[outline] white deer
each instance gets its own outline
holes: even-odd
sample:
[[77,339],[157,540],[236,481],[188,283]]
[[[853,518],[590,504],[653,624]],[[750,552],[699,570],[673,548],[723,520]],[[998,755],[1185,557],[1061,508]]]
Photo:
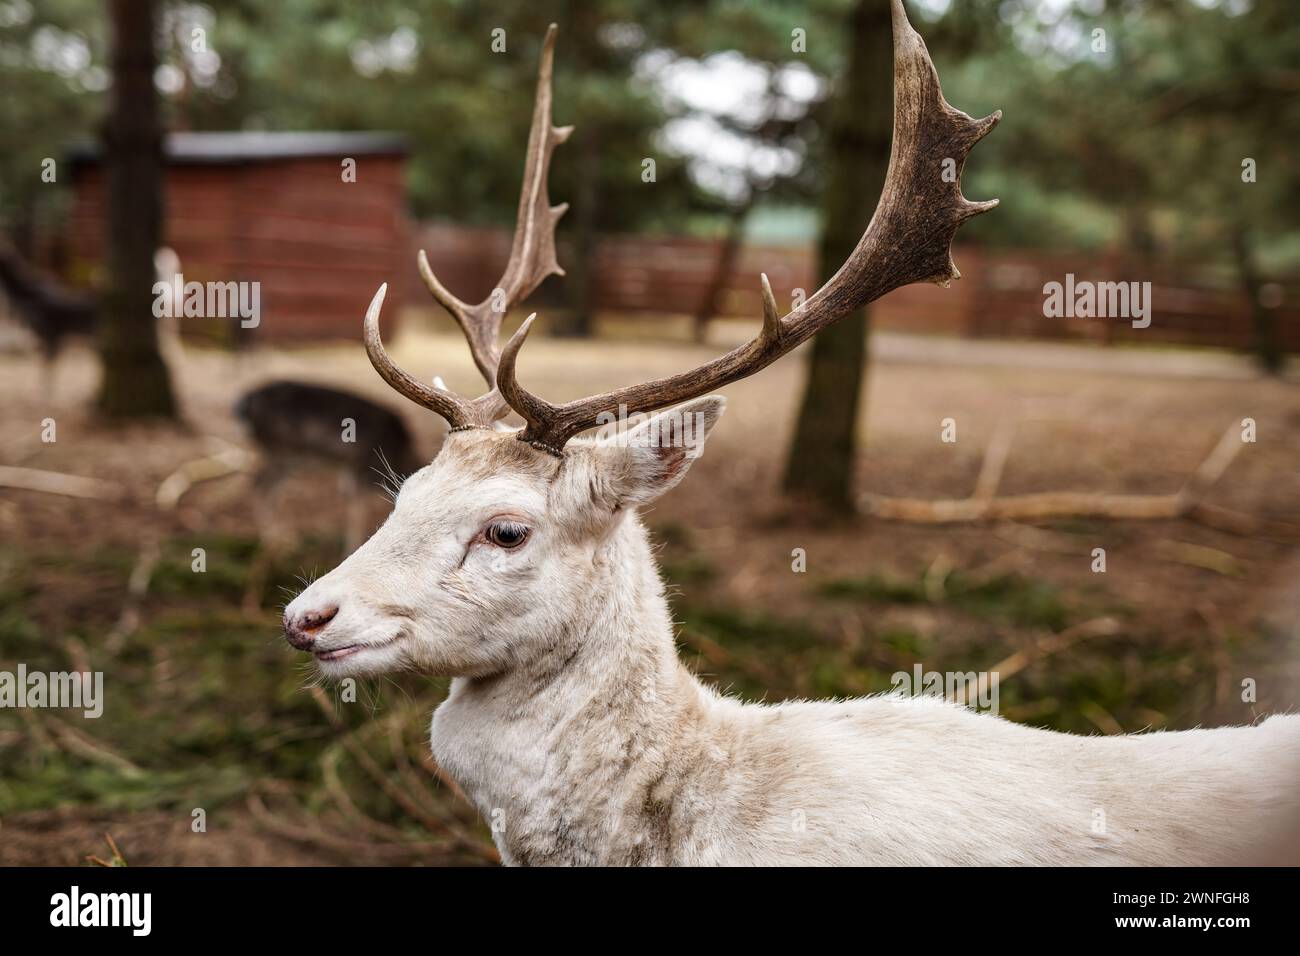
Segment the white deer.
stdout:
[[[842,316],[906,282],[955,278],[949,246],[958,224],[994,203],[970,203],[941,175],[945,156],[960,168],[969,150],[999,119],[974,120],[945,103],[924,44],[894,0],[895,139],[882,201],[861,242],[839,273],[801,308],[781,318],[764,279],[764,325],[759,337],[696,371],[557,406],[529,394],[517,383],[514,364],[532,317],[499,354],[496,344],[504,303],[465,304],[445,289],[419,257],[428,289],[460,323],[490,391],[472,401],[415,380],[389,360],[378,334],[382,287],[365,316],[366,348],[377,370],[399,392],[443,416],[452,428],[436,460],[404,482],[387,522],[339,567],[309,586],[285,609],[285,635],[331,679],[410,669],[454,679],[431,724],[432,754],[489,820],[503,860],[513,864],[1184,864],[1243,861],[1290,820],[1300,773],[1300,716],[1275,716],[1253,727],[1087,738],[1033,729],[935,699],[886,696],[839,702],[740,703],[702,684],[678,659],[665,592],[637,509],[679,483],[725,408],[723,398],[699,396],[760,369]],[[552,25],[545,42],[512,257],[498,288],[512,306],[558,269],[553,228],[564,207],[550,207],[545,182],[552,150],[570,131],[551,126]],[[682,403],[628,433],[575,439],[611,411],[647,412]],[[521,432],[493,428],[512,407],[527,423]]]

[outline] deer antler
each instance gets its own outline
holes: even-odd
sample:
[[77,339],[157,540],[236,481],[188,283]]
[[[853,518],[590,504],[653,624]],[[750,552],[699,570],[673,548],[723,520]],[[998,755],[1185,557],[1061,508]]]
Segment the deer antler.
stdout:
[[560,405],[551,404],[526,391],[516,380],[516,360],[533,321],[531,316],[504,347],[497,373],[497,385],[508,404],[528,422],[519,438],[558,456],[573,435],[600,423],[602,414],[646,412],[676,404],[756,373],[826,327],[899,286],[926,281],[945,285],[960,275],[951,258],[951,242],[958,227],[968,219],[997,205],[997,201],[970,202],[961,195],[959,177],[970,149],[1001,119],[1000,111],[977,121],[945,102],[924,41],[909,25],[901,0],[892,0],[894,67],[894,130],[889,166],[881,199],[863,237],[841,269],[799,308],[781,318],[766,277],[762,277],[764,312],[760,336],[695,370]]
[[468,304],[451,293],[435,276],[423,251],[417,257],[422,279],[432,295],[455,319],[467,339],[474,361],[491,390],[472,400],[417,380],[390,360],[381,342],[378,321],[387,285],[381,286],[367,310],[364,328],[366,351],[374,367],[390,386],[409,399],[440,414],[455,429],[488,427],[510,410],[495,387],[500,354],[496,343],[505,314],[530,294],[548,275],[565,273],[556,260],[555,225],[568,207],[566,203],[551,207],[546,184],[553,150],[570,136],[573,126],[558,128],[552,125],[552,70],[557,26],[551,23],[544,38],[516,225],[509,261],[494,291],[480,303]]

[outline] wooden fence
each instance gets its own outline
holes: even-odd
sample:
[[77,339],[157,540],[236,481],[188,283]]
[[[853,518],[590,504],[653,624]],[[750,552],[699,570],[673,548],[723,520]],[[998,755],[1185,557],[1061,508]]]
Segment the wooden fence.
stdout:
[[[996,250],[959,245],[953,255],[963,276],[948,288],[914,285],[893,292],[871,308],[874,328],[965,336],[1082,339],[1200,345],[1245,349],[1254,335],[1250,303],[1237,287],[1198,279],[1196,267],[1147,264],[1116,255],[1046,253],[1033,250]],[[718,256],[718,240],[683,237],[616,235],[600,237],[594,259],[595,302],[599,310],[635,313],[694,314],[711,281]],[[434,270],[463,298],[479,299],[489,293],[508,256],[511,235],[504,230],[427,223],[413,231],[417,247],[426,250]],[[788,307],[795,288],[810,293],[816,286],[813,248],[747,245],[741,250],[714,306],[717,316],[761,316],[758,274],[766,271],[781,307]],[[1055,318],[1044,315],[1044,284],[1065,281],[1068,273],[1083,282],[1151,282],[1151,322],[1148,328],[1136,328],[1125,318]],[[1268,288],[1269,301],[1283,350],[1300,353],[1300,282],[1299,278]],[[552,278],[542,287],[541,301],[563,302],[562,279]],[[409,301],[429,301],[412,268]],[[562,243],[560,261],[568,259]]]

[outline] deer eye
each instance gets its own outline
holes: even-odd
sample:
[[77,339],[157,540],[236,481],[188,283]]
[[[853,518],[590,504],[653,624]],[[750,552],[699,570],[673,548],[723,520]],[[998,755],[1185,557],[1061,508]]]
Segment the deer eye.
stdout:
[[515,521],[501,520],[489,524],[485,530],[485,537],[490,543],[505,549],[514,549],[520,547],[528,538],[530,531],[528,527]]

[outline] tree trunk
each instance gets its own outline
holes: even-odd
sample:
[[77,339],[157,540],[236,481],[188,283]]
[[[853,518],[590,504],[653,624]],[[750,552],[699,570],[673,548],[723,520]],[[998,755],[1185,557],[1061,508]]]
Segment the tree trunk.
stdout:
[[[565,287],[569,307],[567,315],[558,316],[552,324],[552,334],[558,337],[590,337],[594,328],[595,298],[595,257],[602,174],[602,137],[598,122],[578,122],[571,142],[577,179],[577,190],[571,201],[572,262],[566,265]],[[569,33],[574,67],[577,77],[598,76],[600,54],[598,34],[602,22],[600,9],[594,3],[571,0],[566,6],[567,22],[574,24]]]
[[[888,0],[859,0],[852,16],[847,70],[836,91],[828,138],[827,181],[822,199],[823,229],[819,247],[820,280],[827,281],[848,257],[864,233],[885,179],[892,132],[892,33]],[[813,340],[804,392],[783,483],[787,491],[836,509],[850,504],[859,406],[866,358],[867,312],[866,308],[820,332]]]
[[1232,246],[1242,293],[1248,299],[1252,323],[1252,346],[1261,367],[1268,375],[1280,375],[1284,357],[1278,337],[1275,311],[1262,301],[1261,294],[1262,281],[1260,277],[1250,239],[1249,228],[1245,223],[1240,222],[1235,225],[1232,235]]
[[733,271],[744,234],[744,228],[750,212],[757,201],[758,189],[751,187],[746,198],[728,211],[725,231],[708,285],[696,309],[693,319],[694,338],[698,343],[706,340],[709,321],[718,313],[719,300]]
[[596,212],[599,200],[600,154],[595,129],[585,130],[580,126],[575,133],[576,163],[579,175],[578,188],[573,204],[573,262],[567,270],[566,287],[569,292],[569,314],[552,323],[553,334],[558,337],[590,337],[593,328],[595,277]]
[[175,417],[176,411],[168,370],[159,353],[155,318],[153,314],[154,254],[159,244],[163,214],[161,128],[153,77],[156,65],[154,0],[109,0],[112,39],[112,84],[109,113],[102,132],[108,208],[106,244],[109,276],[98,340],[103,372],[98,401],[101,412],[113,418],[149,417]]

